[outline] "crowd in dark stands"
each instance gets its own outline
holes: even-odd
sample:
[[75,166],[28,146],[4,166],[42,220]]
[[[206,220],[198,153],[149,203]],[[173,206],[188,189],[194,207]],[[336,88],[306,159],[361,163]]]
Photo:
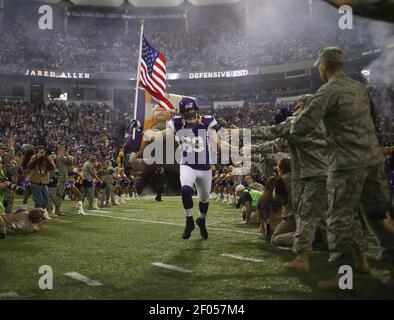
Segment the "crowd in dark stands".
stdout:
[[103,161],[115,158],[117,154],[119,145],[117,141],[119,114],[110,106],[106,104],[90,103],[82,103],[80,104],[59,102],[36,104],[9,104],[2,102],[0,110],[0,129],[2,141],[6,142],[10,137],[14,137],[17,143],[16,150],[27,144],[38,145],[46,145],[48,149],[55,151],[58,145],[65,146],[69,152],[77,159],[79,165],[93,154],[97,160]]
[[[168,70],[176,72],[207,69],[211,68],[220,69],[255,67],[283,64],[314,59],[319,49],[328,45],[337,45],[350,53],[362,50],[368,50],[376,46],[376,39],[372,40],[372,34],[366,33],[367,28],[356,28],[352,30],[337,30],[323,34],[316,33],[311,30],[300,33],[298,29],[294,34],[273,35],[263,30],[257,34],[251,34],[226,24],[222,26],[207,26],[203,29],[185,30],[166,30],[162,32],[151,32],[146,35],[153,46],[161,51],[168,59]],[[138,50],[138,37],[132,35],[133,30],[127,34],[121,29],[117,32],[99,25],[95,28],[76,28],[67,31],[61,30],[46,31],[44,35],[33,29],[29,29],[26,24],[14,22],[0,24],[0,65],[17,66],[27,66],[31,68],[40,68],[53,69],[64,68],[83,71],[131,72],[136,70]],[[339,37],[336,32],[342,32]]]

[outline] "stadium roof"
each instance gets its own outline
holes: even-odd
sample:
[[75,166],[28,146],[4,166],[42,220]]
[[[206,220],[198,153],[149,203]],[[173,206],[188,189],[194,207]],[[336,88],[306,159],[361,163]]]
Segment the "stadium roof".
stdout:
[[[239,0],[68,0],[76,5],[97,6],[118,7],[122,5],[127,2],[136,7],[176,7],[186,2],[196,6],[217,4],[234,3],[241,1]],[[37,0],[43,2],[57,3],[63,0]]]

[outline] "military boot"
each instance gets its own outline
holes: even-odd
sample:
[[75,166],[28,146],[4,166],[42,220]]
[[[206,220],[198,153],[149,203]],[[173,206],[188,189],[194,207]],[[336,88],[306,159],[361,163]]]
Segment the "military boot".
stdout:
[[394,234],[394,219],[392,219],[390,215],[387,212],[387,217],[383,222],[383,226],[385,229],[385,230]]
[[356,272],[366,274],[370,273],[370,271],[368,261],[366,256],[365,253],[357,253],[355,257],[355,261],[354,268]]
[[282,268],[286,271],[298,272],[303,273],[309,272],[309,252],[307,251],[301,251],[296,257],[293,261],[284,263]]

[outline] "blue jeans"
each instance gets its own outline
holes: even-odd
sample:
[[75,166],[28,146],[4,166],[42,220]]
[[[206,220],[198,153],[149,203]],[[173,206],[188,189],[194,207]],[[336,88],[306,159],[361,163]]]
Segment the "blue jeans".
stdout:
[[37,185],[31,184],[31,189],[33,197],[33,201],[35,202],[35,208],[42,208],[44,209],[48,207],[49,198],[49,194],[47,186],[41,185]]

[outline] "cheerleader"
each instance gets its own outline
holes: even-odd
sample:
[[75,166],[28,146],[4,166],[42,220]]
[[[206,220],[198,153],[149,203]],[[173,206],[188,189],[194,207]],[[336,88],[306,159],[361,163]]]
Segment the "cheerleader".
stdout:
[[78,188],[77,187],[77,182],[80,186],[83,179],[82,175],[79,173],[77,168],[75,168],[74,164],[68,167],[68,169],[67,180],[65,184],[65,189],[73,194],[74,198],[76,201],[76,205],[77,213],[82,215],[86,215],[83,208],[82,197],[80,192]]
[[130,181],[126,174],[125,173],[123,168],[122,168],[120,169],[119,170],[120,185],[121,197],[121,203],[124,203],[131,200],[129,192],[130,182]]

